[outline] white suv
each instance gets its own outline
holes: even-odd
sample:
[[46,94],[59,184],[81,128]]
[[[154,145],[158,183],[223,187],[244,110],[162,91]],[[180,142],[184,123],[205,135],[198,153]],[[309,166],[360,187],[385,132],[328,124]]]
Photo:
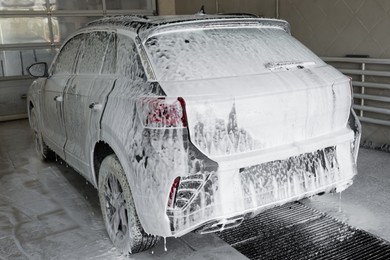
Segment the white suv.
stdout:
[[350,79],[325,63],[290,35],[288,23],[284,21],[240,16],[197,15],[174,17],[144,17],[126,16],[100,19],[78,31],[65,42],[50,68],[44,63],[33,64],[29,69],[31,75],[39,77],[32,85],[28,95],[30,122],[35,134],[38,151],[44,159],[55,153],[80,173],[98,189],[103,216],[110,238],[121,251],[135,253],[149,248],[155,244],[158,237],[181,236],[191,231],[212,232],[239,225],[243,220],[269,208],[323,192],[342,191],[351,184],[356,171],[356,159],[360,137],[360,124],[351,108],[352,96]]

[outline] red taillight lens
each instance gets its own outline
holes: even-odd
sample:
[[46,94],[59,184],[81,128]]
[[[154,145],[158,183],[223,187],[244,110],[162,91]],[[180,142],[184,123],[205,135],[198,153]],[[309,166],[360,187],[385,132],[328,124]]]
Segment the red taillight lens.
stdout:
[[168,202],[167,204],[168,208],[174,208],[174,204],[175,206],[177,192],[180,181],[180,177],[176,177],[171,187],[171,189],[169,195]]
[[162,97],[157,98],[153,97],[146,97],[139,100],[137,108],[142,121],[145,127],[159,128],[170,127],[187,127],[187,121],[185,109],[185,104],[184,99],[180,97],[176,99],[169,99]]

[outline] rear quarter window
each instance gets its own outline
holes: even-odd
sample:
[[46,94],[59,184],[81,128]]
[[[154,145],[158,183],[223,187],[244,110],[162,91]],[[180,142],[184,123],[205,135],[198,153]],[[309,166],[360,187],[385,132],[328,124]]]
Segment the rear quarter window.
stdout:
[[146,75],[134,40],[129,37],[122,35],[117,35],[117,46],[118,50],[117,59],[117,73],[123,76],[128,77],[134,80],[138,79],[142,79],[146,82]]

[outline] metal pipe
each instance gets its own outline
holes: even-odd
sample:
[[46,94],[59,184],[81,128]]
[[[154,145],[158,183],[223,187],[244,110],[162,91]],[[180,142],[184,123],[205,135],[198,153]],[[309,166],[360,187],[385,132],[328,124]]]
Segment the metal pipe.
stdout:
[[[365,76],[363,72],[361,75],[361,79],[362,85],[365,81]],[[363,84],[361,88],[361,94],[364,95],[365,93],[365,88]],[[361,67],[362,71],[365,71],[365,63],[362,63]],[[364,106],[365,102],[364,98],[362,98],[361,101],[361,106]],[[363,117],[364,115],[364,111],[362,110],[360,110],[360,116]]]
[[25,74],[24,73],[24,69],[23,56],[22,51],[19,51],[20,60],[21,68],[21,75],[24,76]]
[[33,51],[33,56],[35,64],[37,61],[38,61],[36,51],[35,49],[31,50]]
[[106,0],[102,0],[102,6],[103,16],[106,16],[107,12],[106,4]]
[[44,42],[46,43],[33,43],[13,44],[1,44],[0,47],[0,51],[10,51],[14,50],[15,51],[22,50],[41,49],[49,49],[53,48],[60,47],[60,43],[56,43],[52,44],[48,42]]
[[390,115],[390,109],[380,108],[367,106],[353,105],[353,108],[357,110],[363,110],[368,112],[372,112],[382,114]]
[[356,58],[338,57],[322,57],[320,58],[326,62],[336,62],[355,63],[362,63],[371,64],[390,65],[390,59],[383,59],[365,58]]
[[54,44],[54,35],[53,26],[52,17],[50,16],[48,16],[48,20],[49,36],[51,45]]
[[386,77],[390,77],[390,72],[382,71],[364,70],[346,69],[340,69],[338,70],[345,74],[360,75],[380,76]]
[[2,60],[0,60],[1,67],[2,77],[5,77],[4,65],[4,61]]
[[390,121],[383,120],[371,118],[365,117],[358,117],[361,122],[364,122],[369,123],[382,125],[386,126],[390,126]]
[[359,81],[352,81],[353,86],[360,87],[365,86],[363,87],[369,88],[373,88],[386,89],[390,90],[390,84],[380,83],[365,82],[363,83]]
[[354,98],[363,99],[371,100],[375,101],[386,102],[390,103],[390,97],[380,96],[373,95],[361,94],[354,94]]

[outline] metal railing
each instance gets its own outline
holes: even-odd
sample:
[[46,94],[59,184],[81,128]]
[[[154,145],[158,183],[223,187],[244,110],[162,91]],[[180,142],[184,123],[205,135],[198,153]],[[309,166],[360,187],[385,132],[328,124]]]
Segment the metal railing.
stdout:
[[338,69],[343,73],[351,77],[354,90],[354,95],[355,103],[353,106],[361,122],[362,122],[386,126],[390,126],[390,59],[357,58],[343,57],[321,57],[324,61],[332,65]]

